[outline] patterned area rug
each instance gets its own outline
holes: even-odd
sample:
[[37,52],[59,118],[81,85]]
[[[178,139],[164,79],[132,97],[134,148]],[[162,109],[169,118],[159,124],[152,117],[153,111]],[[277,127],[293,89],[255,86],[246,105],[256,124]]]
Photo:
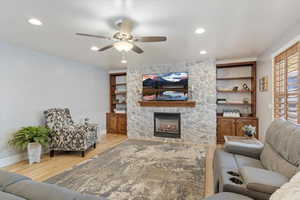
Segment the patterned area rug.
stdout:
[[45,182],[56,184],[74,190],[85,193],[94,194],[106,197],[111,200],[200,200],[204,197],[205,181],[205,159],[207,148],[194,145],[181,144],[139,140],[128,140],[123,143],[101,154],[87,162],[77,166],[70,170],[49,179]]

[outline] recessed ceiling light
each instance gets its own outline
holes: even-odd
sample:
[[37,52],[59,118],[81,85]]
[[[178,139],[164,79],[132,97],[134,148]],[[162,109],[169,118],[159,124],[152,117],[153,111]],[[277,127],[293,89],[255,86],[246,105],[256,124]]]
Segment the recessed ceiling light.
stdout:
[[207,51],[205,50],[203,50],[199,52],[201,53],[199,54],[203,55],[207,54]]
[[203,34],[206,30],[203,28],[198,28],[195,30],[195,34]]
[[93,51],[98,51],[99,49],[100,48],[96,46],[92,46],[90,49]]
[[37,26],[42,26],[43,24],[41,21],[35,18],[31,18],[27,21],[31,24]]
[[127,64],[127,60],[123,59],[122,58],[121,63],[126,64]]

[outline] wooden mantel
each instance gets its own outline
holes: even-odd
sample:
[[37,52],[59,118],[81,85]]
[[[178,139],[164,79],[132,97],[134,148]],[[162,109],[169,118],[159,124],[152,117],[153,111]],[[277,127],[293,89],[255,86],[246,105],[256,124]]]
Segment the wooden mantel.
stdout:
[[195,101],[139,101],[140,106],[145,107],[195,107],[196,103]]

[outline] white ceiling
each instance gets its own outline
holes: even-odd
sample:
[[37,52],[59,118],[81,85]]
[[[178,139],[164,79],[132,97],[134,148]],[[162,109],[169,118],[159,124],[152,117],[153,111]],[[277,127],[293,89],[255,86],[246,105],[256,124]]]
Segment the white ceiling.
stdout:
[[[114,48],[104,52],[93,52],[88,49],[94,45],[101,47],[110,43],[110,41],[76,36],[75,32],[81,32],[93,34],[110,35],[116,32],[114,22],[123,17],[127,17],[135,21],[136,25],[133,33],[140,36],[155,35],[168,35],[168,41],[164,43],[143,43],[138,45],[146,51],[141,55],[129,52],[128,59],[129,65],[168,63],[180,62],[186,60],[199,60],[209,57],[221,59],[248,57],[257,57],[289,28],[300,19],[300,0],[7,0],[1,2],[0,13],[0,40],[10,42],[54,55],[110,69],[124,68],[120,62],[121,56]],[[45,24],[41,27],[36,27],[28,24],[27,20],[32,17],[38,18]],[[207,31],[201,35],[195,35],[194,32],[197,27],[204,27]],[[204,49],[209,53],[205,56],[198,53]]]

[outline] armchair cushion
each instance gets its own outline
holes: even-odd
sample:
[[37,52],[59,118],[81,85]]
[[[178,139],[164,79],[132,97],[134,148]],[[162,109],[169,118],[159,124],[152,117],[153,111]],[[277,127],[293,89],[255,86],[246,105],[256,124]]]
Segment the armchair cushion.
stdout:
[[240,169],[240,172],[246,184],[246,187],[250,190],[254,190],[254,191],[266,193],[271,194],[275,192],[278,189],[284,184],[289,181],[289,179],[283,175],[276,172],[271,171],[263,169],[256,168],[250,167],[244,167]]

